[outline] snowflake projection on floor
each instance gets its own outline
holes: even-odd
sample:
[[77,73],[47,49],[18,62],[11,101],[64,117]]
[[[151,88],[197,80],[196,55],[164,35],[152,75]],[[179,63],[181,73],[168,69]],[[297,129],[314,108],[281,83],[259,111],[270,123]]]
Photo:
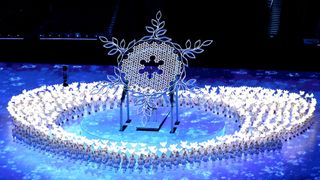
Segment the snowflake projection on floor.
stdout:
[[[195,59],[195,55],[204,52],[203,47],[209,46],[214,41],[210,40],[200,41],[202,40],[197,40],[192,47],[191,41],[187,40],[183,49],[179,44],[172,42],[171,38],[165,36],[167,31],[164,27],[166,22],[161,20],[162,15],[159,10],[156,15],[156,19],[152,19],[151,22],[152,26],[146,26],[146,29],[149,35],[143,37],[139,40],[133,40],[126,45],[125,39],[120,41],[113,37],[110,41],[105,36],[100,36],[99,39],[104,43],[104,47],[110,49],[107,55],[114,55],[118,54],[117,59],[118,66],[114,68],[115,76],[107,76],[112,85],[123,84],[127,91],[132,92],[132,96],[134,97],[135,105],[139,106],[138,110],[142,115],[143,123],[152,115],[152,111],[158,108],[154,100],[168,93],[173,93],[178,90],[195,89],[193,85],[197,81],[193,79],[186,80],[186,67],[188,67],[188,59]],[[94,94],[102,92],[107,89],[105,86],[101,88],[92,90]]]
[[[138,41],[129,42],[129,48],[125,48],[125,40],[121,41],[119,47],[116,38],[109,42],[106,38],[100,37],[111,49],[109,53],[115,54],[119,51],[118,62],[119,66],[115,68],[116,75],[107,77],[112,82],[72,83],[66,87],[62,84],[50,85],[44,85],[38,88],[29,90],[23,90],[21,94],[12,97],[8,104],[7,110],[12,118],[12,135],[14,141],[23,142],[36,149],[57,155],[60,165],[63,156],[74,160],[86,161],[85,165],[107,166],[123,172],[128,168],[132,171],[144,169],[149,172],[151,170],[162,173],[167,169],[176,168],[180,167],[187,170],[195,170],[193,164],[197,164],[210,163],[217,161],[221,164],[232,158],[239,159],[257,155],[264,155],[268,152],[281,148],[282,144],[302,134],[308,130],[315,120],[314,115],[317,105],[317,100],[313,95],[303,91],[293,92],[286,90],[244,86],[236,87],[215,86],[207,85],[192,91],[192,86],[196,80],[185,81],[185,69],[189,58],[203,51],[201,47],[209,45],[212,41],[197,41],[191,50],[191,42],[187,40],[186,49],[176,49],[177,44],[171,42],[170,38],[154,34],[147,36]],[[163,95],[166,91],[173,92],[178,89],[183,89],[175,94],[180,98],[179,106],[188,109],[193,108],[199,111],[226,118],[229,123],[234,122],[235,132],[214,137],[209,136],[194,141],[186,137],[183,141],[170,143],[163,141],[156,144],[131,141],[126,141],[120,136],[114,140],[109,137],[105,138],[92,138],[80,133],[67,132],[64,125],[70,125],[81,122],[83,117],[89,116],[97,112],[118,110],[119,106],[123,101],[123,92],[131,90],[130,99],[135,97],[140,101],[130,101],[130,104],[139,103],[143,108],[147,98],[159,97],[157,103],[167,106],[166,99]],[[179,76],[172,81],[172,77],[168,77],[162,82],[172,82],[168,84],[164,83],[163,87],[150,85],[137,88],[129,83],[134,83],[134,78],[130,80],[130,75],[133,71],[129,60],[137,57],[143,57],[136,60],[141,64],[134,69],[146,79],[152,80],[168,71]],[[151,22],[157,26],[146,28],[155,32],[163,26],[165,22],[160,22],[161,13],[157,13],[157,19]],[[167,62],[172,63],[179,70],[166,68]],[[144,51],[148,51],[149,55],[138,55]],[[141,140],[137,135],[131,138]],[[200,119],[188,119],[193,122]]]
[[[208,137],[202,140],[191,141],[187,137],[185,141],[170,143],[163,141],[157,144],[128,141],[124,141],[120,135],[117,140],[94,138],[90,138],[80,134],[69,132],[64,128],[66,124],[78,123],[85,117],[99,111],[114,110],[118,107],[122,92],[123,85],[108,87],[108,93],[95,95],[91,95],[91,89],[96,86],[104,86],[103,82],[94,82],[90,83],[73,83],[66,87],[62,85],[43,86],[30,90],[25,90],[20,94],[11,98],[7,108],[13,119],[12,135],[15,140],[24,142],[32,147],[72,159],[78,159],[107,166],[116,169],[127,169],[137,170],[145,168],[146,170],[162,168],[181,167],[188,167],[195,163],[219,161],[223,164],[227,159],[262,154],[281,148],[283,143],[302,134],[309,129],[313,122],[313,115],[318,101],[313,95],[304,92],[292,93],[286,90],[255,87],[226,87],[222,86],[214,87],[208,85],[204,88],[198,88],[202,93],[196,94],[188,90],[178,92],[182,103],[178,106],[189,108],[193,107],[201,112],[206,112],[223,117],[229,117],[225,120],[236,123],[232,126],[239,127],[232,133],[214,137]],[[139,136],[131,138],[141,140]],[[191,122],[199,119],[190,119]]]

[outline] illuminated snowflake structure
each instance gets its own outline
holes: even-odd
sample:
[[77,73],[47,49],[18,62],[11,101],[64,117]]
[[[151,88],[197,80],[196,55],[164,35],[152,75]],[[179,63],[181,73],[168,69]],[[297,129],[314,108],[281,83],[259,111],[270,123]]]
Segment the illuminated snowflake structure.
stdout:
[[[139,114],[141,114],[141,120],[142,124],[146,125],[152,115],[158,108],[156,103],[156,99],[168,95],[171,107],[170,111],[171,121],[171,133],[174,133],[175,129],[174,124],[179,124],[178,117],[178,90],[194,89],[193,85],[196,81],[192,79],[185,81],[186,73],[185,67],[188,67],[188,59],[195,59],[195,54],[199,54],[203,52],[203,47],[208,46],[212,43],[212,40],[207,40],[202,42],[198,40],[192,45],[191,41],[187,40],[183,49],[179,44],[172,42],[171,38],[165,36],[166,30],[164,27],[166,22],[161,20],[162,13],[159,10],[156,15],[156,19],[151,20],[152,26],[145,26],[149,35],[145,36],[138,40],[133,40],[127,44],[124,40],[119,41],[114,37],[110,40],[103,36],[98,37],[104,43],[104,47],[110,49],[107,55],[118,55],[117,60],[118,66],[114,68],[114,76],[108,75],[108,79],[112,85],[122,84],[124,87],[120,105],[120,130],[122,131],[127,127],[123,123],[123,107],[124,101],[126,101],[127,111],[127,119],[126,123],[130,123],[129,116],[129,93],[138,108]],[[108,88],[100,87],[100,89],[94,89],[92,93],[99,93]],[[177,116],[174,118],[174,113]]]

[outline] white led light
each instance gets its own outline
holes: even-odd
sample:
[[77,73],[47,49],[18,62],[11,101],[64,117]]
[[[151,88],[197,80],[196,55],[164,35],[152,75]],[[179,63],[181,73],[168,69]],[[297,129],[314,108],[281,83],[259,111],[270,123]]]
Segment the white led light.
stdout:
[[[163,158],[167,158],[167,153],[183,158],[193,156],[195,151],[203,157],[209,152],[222,155],[230,151],[234,152],[239,151],[245,154],[248,149],[252,149],[256,150],[272,144],[282,142],[297,135],[305,130],[311,124],[310,117],[312,117],[317,101],[311,94],[302,94],[290,93],[287,91],[278,90],[274,95],[274,90],[270,89],[246,87],[215,87],[211,88],[207,86],[201,90],[205,95],[200,95],[187,90],[179,93],[179,98],[182,100],[180,105],[187,108],[196,107],[209,110],[213,113],[218,113],[222,116],[229,113],[234,114],[240,124],[240,129],[233,134],[218,137],[201,142],[192,142],[182,141],[176,144],[167,144],[167,142],[162,142],[157,146],[150,146],[144,143],[134,143],[110,141],[106,139],[102,140],[88,138],[67,132],[62,127],[66,120],[72,121],[76,121],[79,114],[86,112],[93,112],[94,106],[101,106],[104,104],[111,108],[119,104],[123,85],[119,86],[109,87],[108,92],[114,92],[101,95],[101,99],[96,97],[85,87],[92,88],[97,85],[100,86],[108,85],[100,82],[95,82],[91,83],[77,83],[71,84],[72,89],[61,85],[47,86],[28,91],[24,90],[20,95],[12,97],[8,104],[7,108],[13,119],[13,135],[17,138],[30,144],[57,153],[63,149],[77,158],[84,158],[93,157],[100,162],[105,157],[107,153],[115,157],[124,154],[136,159],[138,154],[150,158],[155,158],[162,154]],[[218,92],[209,89],[219,89],[219,94]],[[211,160],[215,160],[212,155]]]

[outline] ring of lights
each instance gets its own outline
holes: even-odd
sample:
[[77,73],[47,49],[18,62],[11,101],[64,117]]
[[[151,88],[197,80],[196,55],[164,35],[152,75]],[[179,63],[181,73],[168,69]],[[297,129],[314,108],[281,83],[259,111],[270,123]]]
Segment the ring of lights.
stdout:
[[[231,157],[248,152],[256,152],[260,149],[264,150],[277,145],[302,133],[310,126],[311,120],[316,104],[316,100],[313,96],[302,91],[298,94],[279,89],[275,90],[258,87],[207,87],[200,89],[201,93],[196,94],[187,90],[179,92],[180,106],[189,107],[196,107],[203,110],[235,117],[239,120],[240,129],[233,134],[219,137],[202,142],[195,143],[181,142],[177,144],[166,145],[166,141],[161,144],[160,148],[143,144],[120,142],[111,142],[107,140],[90,139],[65,131],[62,126],[63,122],[70,121],[76,121],[81,116],[96,111],[101,111],[107,108],[113,109],[119,105],[123,86],[109,87],[108,93],[92,95],[91,91],[94,87],[108,84],[94,81],[93,83],[74,83],[65,88],[61,85],[45,86],[28,91],[24,90],[20,95],[15,96],[9,101],[7,109],[13,118],[13,135],[22,141],[43,149],[54,152],[65,152],[75,158],[93,159],[98,162],[107,163],[109,159],[113,159],[113,163],[125,165],[129,162],[127,155],[134,159],[133,166],[135,166],[136,155],[151,161],[156,165],[166,159],[174,164],[186,162],[191,162],[196,159],[205,161],[219,159],[223,157]],[[170,157],[166,158],[169,153]]]

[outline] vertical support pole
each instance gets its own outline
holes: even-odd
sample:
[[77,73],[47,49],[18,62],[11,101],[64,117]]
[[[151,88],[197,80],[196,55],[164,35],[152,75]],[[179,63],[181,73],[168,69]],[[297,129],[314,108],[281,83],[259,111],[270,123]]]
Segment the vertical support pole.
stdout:
[[129,113],[129,92],[126,88],[126,94],[127,100],[126,98],[127,112],[127,122],[131,121],[130,120]]
[[174,121],[173,123],[174,119],[174,113],[173,115],[174,106],[173,102],[174,103],[173,101],[174,91],[172,91],[174,90],[170,91],[170,98],[171,110],[170,114],[171,120],[171,129],[170,133],[174,133]]
[[123,103],[121,99],[120,106],[120,131],[123,131]]
[[63,86],[66,87],[68,86],[67,80],[68,82],[68,76],[67,72],[68,68],[66,65],[63,65]]
[[125,99],[126,93],[126,88],[124,89],[123,90],[120,102],[120,131],[124,131],[125,127],[124,129],[123,122],[123,103]]
[[176,95],[175,98],[176,112],[176,123],[179,123],[179,114],[178,109],[179,111],[179,104],[178,93],[178,89],[176,86],[175,89],[176,93],[175,91]]

